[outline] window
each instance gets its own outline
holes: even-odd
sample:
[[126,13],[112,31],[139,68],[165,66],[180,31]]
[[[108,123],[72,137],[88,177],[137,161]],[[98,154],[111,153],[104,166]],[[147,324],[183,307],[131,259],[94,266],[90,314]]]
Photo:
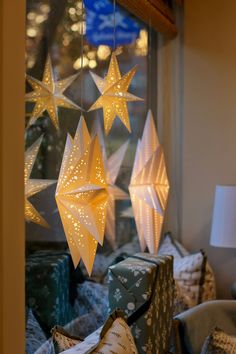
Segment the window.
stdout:
[[[59,80],[78,73],[78,76],[65,91],[65,96],[85,110],[83,114],[90,133],[96,120],[103,124],[103,110],[87,111],[100,95],[92,79],[90,71],[102,77],[106,75],[112,50],[115,43],[117,56],[122,75],[127,72],[137,64],[138,68],[129,90],[136,96],[143,98],[144,102],[132,102],[128,104],[132,132],[131,135],[117,117],[109,134],[105,139],[107,155],[113,154],[125,141],[129,140],[129,145],[119,173],[116,184],[128,193],[128,189],[137,142],[142,134],[148,107],[151,102],[154,107],[156,100],[149,101],[151,94],[156,95],[155,86],[156,82],[151,79],[150,54],[148,57],[148,39],[150,32],[145,25],[122,9],[117,4],[115,21],[113,11],[113,1],[84,1],[84,12],[81,0],[70,0],[64,1],[27,0],[26,45],[26,68],[27,74],[41,81],[48,53],[50,56],[55,77]],[[81,114],[79,109],[58,108],[59,130],[55,128],[47,112],[43,112],[42,116],[29,126],[28,125],[35,103],[26,102],[26,150],[43,134],[43,139],[30,178],[57,180],[60,170],[67,134],[74,136]],[[48,223],[51,228],[44,228],[32,222],[26,224],[27,262],[28,266],[27,271],[32,271],[30,260],[35,251],[48,250],[51,255],[56,250],[67,249],[67,243],[60,217],[55,200],[55,184],[29,198],[33,206]],[[131,241],[137,234],[133,217],[129,217],[130,200],[117,200],[115,209],[117,246],[121,246]],[[27,272],[26,303],[35,310],[48,335],[49,328],[46,311],[42,315],[31,292],[32,287],[38,287],[33,281],[31,276]],[[110,254],[112,250],[105,237],[104,247],[97,250],[99,254]],[[27,82],[26,92],[32,92],[32,87]],[[152,57],[152,67],[156,64]],[[44,291],[49,291],[46,284]],[[55,296],[49,292],[48,296]],[[41,268],[45,267],[42,261]]]

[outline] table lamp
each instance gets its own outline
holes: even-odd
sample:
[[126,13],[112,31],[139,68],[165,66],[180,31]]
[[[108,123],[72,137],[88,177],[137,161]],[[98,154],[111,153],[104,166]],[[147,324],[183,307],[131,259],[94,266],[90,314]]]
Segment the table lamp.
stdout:
[[[217,247],[230,248],[236,248],[236,186],[224,185],[216,185],[215,196],[212,224],[210,241],[210,245]],[[236,300],[236,283],[234,283],[232,287],[232,295]]]

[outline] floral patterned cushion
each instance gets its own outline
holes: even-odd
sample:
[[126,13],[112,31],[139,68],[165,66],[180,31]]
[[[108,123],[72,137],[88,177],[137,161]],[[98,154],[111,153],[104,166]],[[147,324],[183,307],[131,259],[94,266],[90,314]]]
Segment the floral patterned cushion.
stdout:
[[201,354],[235,354],[236,352],[236,336],[232,336],[227,334],[220,329],[219,328],[215,328],[212,332],[206,339],[203,345],[202,349]]
[[26,327],[26,353],[28,354],[32,354],[46,341],[46,337],[35,317],[31,309],[30,308],[27,312]]
[[[214,274],[212,269],[210,265],[204,252],[200,252],[195,255],[191,255],[180,242],[177,241],[171,234],[172,233],[167,233],[164,238],[159,249],[159,254],[170,254],[174,256],[174,274],[178,273],[178,269],[175,269],[181,265],[181,271],[184,271],[184,264],[188,263],[192,263],[192,272],[186,271],[184,275],[183,273],[181,278],[176,279],[181,289],[183,289],[183,296],[188,298],[185,299],[189,306],[191,307],[199,303],[210,300],[214,300],[216,297],[216,291]],[[186,259],[183,258],[187,256],[193,256]],[[189,279],[182,279],[187,276]],[[181,262],[180,259],[184,259]],[[186,289],[188,290],[186,293]]]

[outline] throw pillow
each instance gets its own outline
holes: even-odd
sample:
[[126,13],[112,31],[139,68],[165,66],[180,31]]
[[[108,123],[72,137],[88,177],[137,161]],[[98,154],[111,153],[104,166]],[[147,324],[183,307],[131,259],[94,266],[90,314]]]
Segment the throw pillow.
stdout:
[[31,309],[28,309],[27,313],[26,324],[26,353],[28,354],[32,354],[36,352],[36,351],[47,339],[44,333],[34,315]]
[[82,339],[78,337],[74,337],[72,336],[60,326],[55,326],[51,331],[53,340],[55,344],[55,351],[59,353],[65,350],[69,349],[79,343],[81,343]]
[[[200,276],[198,279],[201,282],[198,285],[199,294],[198,295],[198,303],[210,300],[214,300],[216,297],[216,290],[214,274],[205,254],[202,252],[204,257]],[[190,254],[186,248],[172,236],[170,232],[166,233],[159,249],[159,254],[169,254],[174,256],[174,268],[175,266],[175,259],[179,259],[184,257],[190,255]]]
[[[106,354],[110,353],[129,354],[138,354],[131,332],[129,327],[125,321],[123,316],[120,311],[116,311],[110,315],[104,326],[96,331],[90,335],[83,341],[77,344],[71,348],[62,352],[68,354],[76,354],[101,353]],[[61,349],[63,344],[61,341]]]
[[178,284],[184,296],[189,299],[189,307],[195,306],[199,303],[199,299],[201,295],[201,284],[202,276],[204,273],[205,261],[204,256],[202,252],[198,252],[198,253],[175,259],[174,262],[174,278]]
[[232,336],[227,334],[219,328],[215,328],[212,332],[206,339],[203,345],[202,349],[201,354],[232,354],[236,353],[236,336]]

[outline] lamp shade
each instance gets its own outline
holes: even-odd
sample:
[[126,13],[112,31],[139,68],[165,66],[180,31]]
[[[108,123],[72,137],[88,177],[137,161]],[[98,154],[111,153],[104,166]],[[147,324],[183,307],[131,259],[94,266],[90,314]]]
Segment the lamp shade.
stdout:
[[211,233],[210,244],[213,246],[219,247],[236,248],[236,186],[222,186],[218,185],[216,186],[213,216]]

